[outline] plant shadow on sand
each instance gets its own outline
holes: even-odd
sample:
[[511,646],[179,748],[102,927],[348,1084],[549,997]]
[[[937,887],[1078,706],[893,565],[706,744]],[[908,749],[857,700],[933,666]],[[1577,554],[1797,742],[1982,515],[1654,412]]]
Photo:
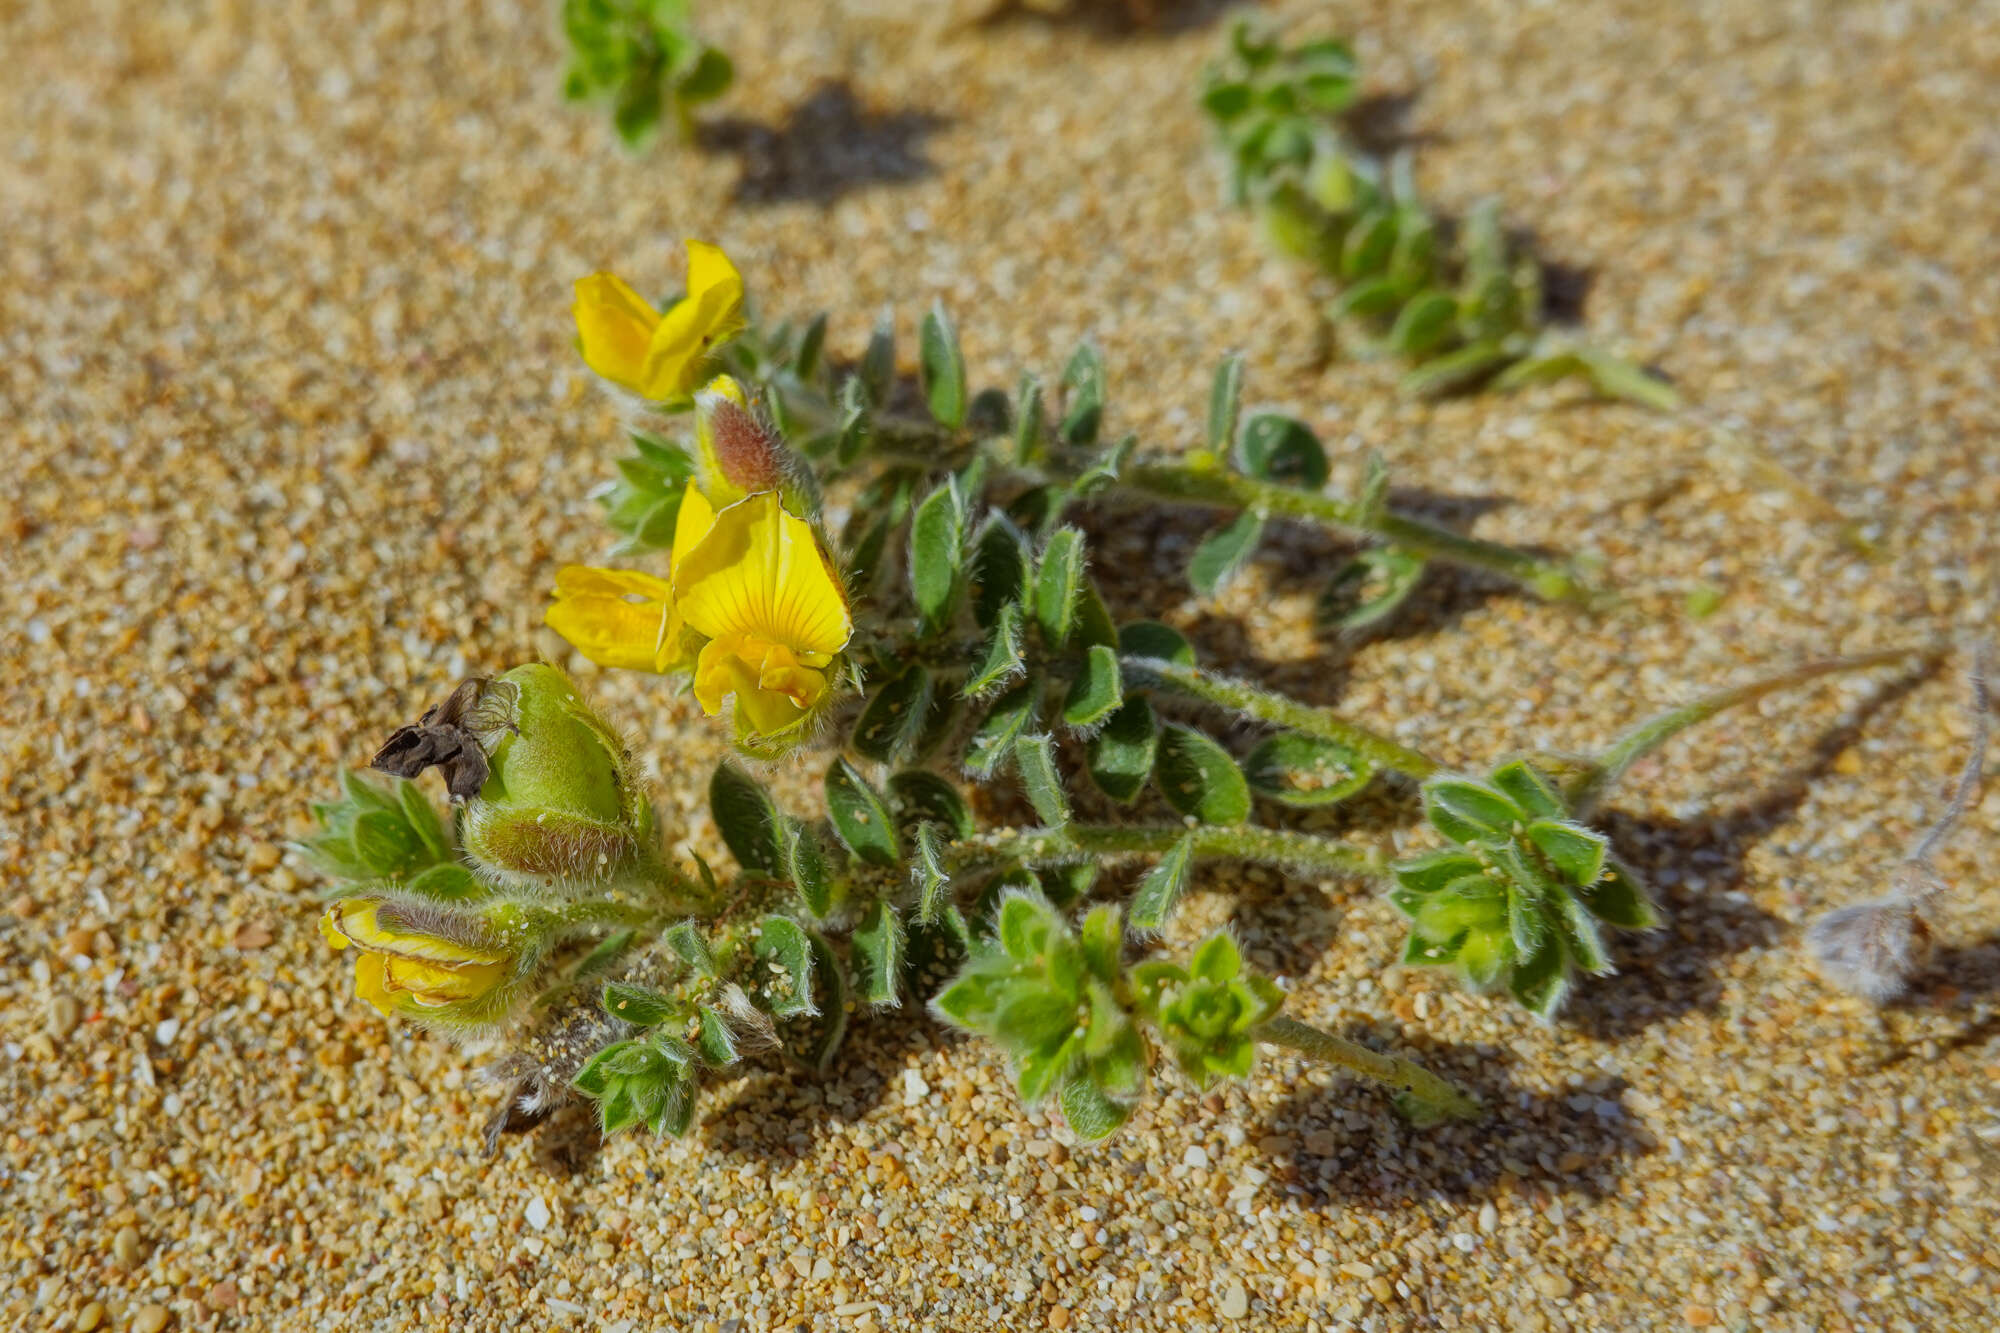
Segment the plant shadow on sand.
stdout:
[[1281,1199],[1300,1199],[1317,1208],[1357,1206],[1385,1210],[1424,1201],[1477,1199],[1511,1188],[1507,1179],[1544,1180],[1556,1191],[1600,1198],[1612,1192],[1628,1161],[1655,1150],[1658,1144],[1622,1103],[1628,1085],[1617,1079],[1598,1079],[1545,1092],[1517,1088],[1506,1075],[1512,1056],[1500,1046],[1412,1042],[1395,1030],[1362,1023],[1343,1034],[1377,1050],[1402,1050],[1481,1098],[1487,1113],[1478,1121],[1418,1129],[1393,1112],[1384,1093],[1337,1074],[1329,1085],[1303,1088],[1265,1113],[1259,1126],[1271,1167],[1266,1193]]
[[782,124],[769,125],[739,117],[726,117],[700,123],[696,142],[704,150],[737,155],[742,169],[731,199],[741,205],[763,205],[796,202],[830,204],[849,191],[876,185],[907,183],[933,175],[937,169],[926,153],[925,140],[949,123],[946,117],[915,110],[877,111],[864,105],[846,81],[827,81],[791,110]]
[[1777,944],[1782,932],[1778,920],[1737,893],[1744,881],[1744,862],[1752,848],[1794,816],[1816,783],[1825,777],[1840,754],[1857,741],[1869,723],[1936,673],[1934,664],[1907,672],[1879,687],[1815,742],[1808,758],[1779,777],[1766,792],[1733,809],[1685,820],[1647,819],[1607,809],[1598,821],[1619,856],[1653,887],[1666,919],[1663,929],[1644,934],[1618,933],[1613,937],[1616,974],[1583,981],[1561,1020],[1595,1037],[1614,1041],[1689,1012],[1714,1010],[1724,990],[1718,970],[1722,961],[1745,950]]
[[985,12],[972,18],[967,27],[992,28],[1017,23],[1033,23],[1083,30],[1101,38],[1138,37],[1193,31],[1208,26],[1234,7],[1238,0],[1056,0],[992,0]]

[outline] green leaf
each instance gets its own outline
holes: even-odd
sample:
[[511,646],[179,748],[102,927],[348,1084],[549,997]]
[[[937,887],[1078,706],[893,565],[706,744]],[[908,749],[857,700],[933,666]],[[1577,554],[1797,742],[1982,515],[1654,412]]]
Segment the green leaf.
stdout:
[[1036,580],[1035,615],[1045,641],[1053,648],[1061,648],[1074,627],[1076,602],[1083,576],[1084,550],[1083,534],[1077,529],[1064,527],[1051,534],[1040,557]]
[[1095,579],[1085,575],[1076,600],[1071,637],[1071,648],[1087,649],[1096,646],[1115,648],[1117,640],[1117,630]]
[[817,1011],[814,996],[815,957],[809,932],[803,925],[787,917],[774,915],[763,918],[752,949],[756,958],[766,965],[767,974],[764,980],[766,1007],[770,1013],[781,1018],[812,1014]]
[[1060,431],[1062,438],[1070,444],[1080,446],[1094,442],[1100,429],[1105,398],[1105,380],[1102,359],[1094,346],[1085,342],[1076,349],[1066,367],[1062,378],[1066,408]]
[[1399,391],[1413,398],[1430,398],[1442,396],[1471,386],[1515,360],[1520,354],[1498,340],[1482,339],[1432,358],[1407,372],[1399,382]]
[[432,859],[439,862],[449,862],[455,859],[456,851],[448,837],[433,805],[416,784],[408,779],[399,779],[396,786],[397,800],[405,822]]
[[815,919],[823,919],[835,909],[838,885],[819,837],[809,828],[797,820],[785,819],[784,850],[786,873],[796,888],[808,913]]
[[845,757],[836,758],[826,775],[824,784],[829,820],[841,842],[860,860],[883,865],[893,864],[899,857],[899,847],[894,822],[884,800]]
[[1186,889],[1190,876],[1194,848],[1193,837],[1189,835],[1182,838],[1143,875],[1131,903],[1129,923],[1135,930],[1151,932],[1161,929]]
[[1428,564],[1423,557],[1399,547],[1377,547],[1362,551],[1339,569],[1317,599],[1315,610],[1320,621],[1350,632],[1363,629],[1389,617],[1418,587]]
[[1014,741],[1014,759],[1025,791],[1038,816],[1047,827],[1059,827],[1067,823],[1070,816],[1067,797],[1055,760],[1053,743],[1047,735],[1024,734]]
[[901,920],[894,908],[878,900],[870,906],[852,933],[850,958],[856,973],[857,990],[864,1001],[872,1005],[895,1006],[900,1003],[898,992],[905,950],[905,939]]
[[611,1066],[620,1060],[628,1049],[639,1044],[632,1041],[620,1041],[606,1046],[590,1057],[572,1078],[571,1085],[590,1097],[603,1097],[612,1079]]
[[1530,824],[1525,834],[1570,886],[1583,887],[1595,883],[1605,867],[1608,841],[1603,835],[1573,823],[1542,819]]
[[783,873],[783,861],[777,831],[778,811],[764,788],[733,762],[721,762],[711,779],[709,796],[713,818],[726,845],[743,868],[773,876]]
[[1661,917],[1641,883],[1625,866],[1613,861],[1608,863],[1595,883],[1577,890],[1577,896],[1593,915],[1610,925],[1633,930],[1648,930],[1660,924]]
[[824,989],[817,1002],[818,1013],[799,1026],[804,1029],[788,1042],[787,1052],[808,1070],[822,1075],[828,1069],[845,1036],[849,1010],[846,972],[825,937],[816,931],[807,930],[807,938],[814,969],[813,982]]
[[1431,779],[1423,785],[1423,798],[1427,816],[1432,825],[1448,838],[1459,843],[1509,838],[1513,825],[1525,818],[1524,813],[1500,792],[1476,780],[1447,776]]
[[1245,422],[1239,438],[1239,464],[1247,474],[1260,479],[1309,491],[1317,491],[1324,487],[1330,474],[1329,464],[1323,448],[1315,433],[1302,421],[1276,413],[1257,413]]
[[610,1015],[642,1028],[651,1027],[666,1022],[676,1016],[675,1004],[667,997],[640,987],[618,982],[609,982],[604,986],[601,999],[602,1008]]
[[1132,1107],[1114,1101],[1087,1078],[1076,1078],[1062,1086],[1059,1095],[1059,1103],[1066,1121],[1077,1138],[1084,1142],[1098,1142],[1108,1137],[1123,1125],[1132,1113]]
[[1560,1007],[1567,993],[1567,970],[1562,947],[1552,936],[1545,946],[1535,954],[1517,961],[1508,982],[1509,992],[1529,1010],[1545,1020],[1551,1018]]
[[1562,933],[1564,945],[1571,959],[1586,972],[1599,976],[1614,970],[1598,924],[1586,905],[1573,894],[1564,892],[1554,895],[1553,914]]
[[802,334],[799,345],[792,358],[792,372],[802,384],[812,384],[821,367],[826,334],[828,326],[828,314],[822,311],[814,316]]
[[1122,655],[1160,660],[1188,667],[1196,666],[1196,655],[1190,642],[1178,631],[1158,621],[1142,620],[1127,624],[1118,630],[1118,645]]
[[911,748],[927,717],[932,695],[932,678],[924,667],[913,665],[905,669],[886,683],[871,697],[857,721],[849,739],[851,747],[864,756],[885,763],[893,761]]
[[1396,863],[1391,867],[1394,877],[1402,887],[1419,896],[1437,892],[1459,880],[1483,874],[1484,866],[1477,857],[1457,850],[1445,850],[1429,853]]
[[1207,735],[1181,724],[1168,724],[1163,730],[1159,746],[1155,776],[1160,792],[1177,811],[1208,824],[1228,825],[1244,822],[1253,804],[1246,778],[1227,752]]
[[408,879],[401,886],[406,892],[439,901],[464,901],[484,897],[487,890],[468,868],[455,862],[429,866]]
[[1043,893],[1053,904],[1066,910],[1087,896],[1094,885],[1098,872],[1098,863],[1086,861],[1039,866],[1034,869],[1033,874]]
[[1339,743],[1285,731],[1266,738],[1253,749],[1242,765],[1246,779],[1254,793],[1296,808],[1335,804],[1357,793],[1369,784],[1374,769],[1362,755]]
[[692,1077],[680,1076],[666,1086],[661,1105],[646,1118],[649,1128],[657,1136],[684,1137],[692,1127],[698,1087]]
[[355,860],[381,878],[396,877],[422,853],[421,841],[404,820],[400,811],[365,810],[355,818],[352,825],[351,844]]
[[1431,289],[1412,297],[1400,311],[1386,339],[1388,345],[1409,357],[1421,357],[1453,336],[1458,314],[1457,298],[1447,291]]
[[700,53],[691,69],[681,79],[677,87],[677,96],[683,103],[691,105],[713,100],[724,94],[732,83],[734,74],[733,65],[728,56],[716,48],[706,47]]
[[660,83],[647,72],[629,79],[614,104],[613,113],[614,128],[627,147],[637,147],[648,137],[658,121],[663,107],[663,96]]
[[919,365],[921,384],[933,418],[941,424],[955,430],[964,423],[968,400],[965,367],[957,333],[941,301],[935,303],[923,322],[920,336]]
[[1244,376],[1244,359],[1239,353],[1227,357],[1217,365],[1212,382],[1207,419],[1207,448],[1218,457],[1228,457],[1232,452],[1236,436]]
[[1248,559],[1263,534],[1264,518],[1254,511],[1245,510],[1203,539],[1190,560],[1188,572],[1190,583],[1203,596],[1212,598]]
[[972,836],[974,825],[971,812],[957,789],[945,778],[926,770],[906,770],[892,775],[887,782],[889,803],[899,830],[910,831],[925,823],[936,824],[944,838],[955,840]]
[[1200,103],[1209,116],[1219,122],[1226,123],[1233,120],[1248,110],[1252,102],[1253,92],[1249,84],[1237,81],[1227,81],[1210,84],[1200,95]]
[[1570,376],[1587,373],[1587,367],[1581,355],[1571,350],[1530,357],[1517,362],[1495,378],[1492,387],[1500,391],[1511,391],[1531,384],[1550,382]]
[[1393,249],[1397,229],[1395,216],[1391,210],[1382,207],[1363,215],[1347,232],[1339,261],[1339,276],[1344,283],[1351,283],[1360,277],[1377,275],[1384,269]]
[[1130,803],[1142,789],[1154,766],[1157,741],[1157,724],[1153,708],[1144,696],[1135,696],[1125,700],[1088,743],[1088,768],[1093,781],[1107,796],[1122,803]]
[[1063,712],[1064,721],[1074,728],[1084,729],[1094,727],[1111,715],[1123,702],[1122,682],[1117,649],[1101,644],[1093,644],[1082,661],[1068,693]]
[[1021,639],[1019,604],[1010,602],[1001,607],[995,621],[985,654],[965,684],[963,692],[967,698],[978,699],[996,690],[1019,675],[1024,669]]
[[1072,497],[1079,500],[1088,499],[1108,489],[1115,484],[1137,447],[1137,435],[1129,432],[1107,450],[1100,451],[1089,465],[1078,474],[1069,489]]
[[919,924],[927,927],[937,923],[941,909],[947,905],[946,894],[949,887],[949,878],[945,869],[940,835],[937,824],[927,822],[916,825],[913,835],[914,849],[911,872],[919,890],[917,917]]
[[717,1068],[724,1068],[736,1062],[740,1058],[739,1044],[734,1033],[722,1015],[713,1006],[701,1005],[698,1012],[699,1031],[697,1041],[698,1048],[704,1061]]
[[1400,306],[1409,294],[1404,285],[1395,278],[1381,277],[1359,283],[1345,290],[1332,306],[1332,316],[1337,319],[1370,319],[1386,314]]
[[1188,969],[1191,978],[1223,983],[1233,980],[1241,970],[1241,954],[1233,939],[1226,932],[1218,931],[1205,939],[1189,958]]
[[887,405],[895,371],[894,323],[885,316],[876,326],[872,333],[858,370],[859,381],[870,405],[879,408]]
[[1445,943],[1429,940],[1413,932],[1408,938],[1400,961],[1408,965],[1447,965],[1456,962],[1459,951],[1465,940],[1464,934]]
[[933,629],[947,622],[962,584],[965,508],[964,500],[956,486],[949,483],[936,489],[919,504],[912,519],[910,534],[910,578],[912,593],[926,626]]
[[1518,955],[1523,957],[1531,955],[1539,950],[1552,933],[1552,927],[1538,898],[1514,884],[1509,884],[1506,893],[1508,934]]
[[1663,380],[1630,361],[1595,350],[1586,350],[1582,355],[1585,371],[1597,392],[1604,397],[1628,401],[1663,412],[1678,410],[1681,401],[1677,392]]
[[1012,755],[1014,742],[1030,723],[1035,714],[1039,686],[1037,680],[1027,679],[1014,686],[996,699],[968,742],[963,761],[968,773],[982,779],[991,777],[1001,763]]
[[1017,389],[1013,412],[1014,434],[1013,438],[1014,460],[1023,467],[1039,463],[1046,453],[1047,441],[1043,405],[1043,391],[1039,379],[1030,373],[1024,373]]
[[992,628],[1004,608],[1025,598],[1032,555],[1026,536],[1004,515],[995,513],[987,519],[975,544],[970,566],[973,595],[972,601],[975,618],[983,628]]
[[1491,784],[1509,797],[1527,814],[1538,818],[1560,820],[1568,818],[1567,804],[1557,789],[1539,769],[1524,759],[1516,759],[1497,767],[1490,776]]
[[681,922],[669,928],[664,934],[665,941],[674,954],[687,964],[696,976],[713,979],[718,973],[717,963],[707,941],[693,922]]

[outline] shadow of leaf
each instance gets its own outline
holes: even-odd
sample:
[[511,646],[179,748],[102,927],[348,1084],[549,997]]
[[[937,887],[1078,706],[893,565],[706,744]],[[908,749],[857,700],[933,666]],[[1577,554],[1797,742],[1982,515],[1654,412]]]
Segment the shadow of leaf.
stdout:
[[926,154],[924,140],[950,122],[943,116],[912,110],[878,112],[863,105],[848,82],[835,81],[822,84],[774,127],[736,116],[703,122],[698,128],[698,143],[703,149],[734,154],[741,160],[741,174],[731,197],[738,204],[759,205],[804,201],[828,204],[855,188],[913,181],[935,174],[936,167]]

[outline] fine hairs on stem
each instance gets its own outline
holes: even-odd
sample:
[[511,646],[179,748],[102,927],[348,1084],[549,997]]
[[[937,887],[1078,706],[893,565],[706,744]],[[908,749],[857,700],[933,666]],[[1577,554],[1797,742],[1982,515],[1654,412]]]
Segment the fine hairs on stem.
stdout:
[[1948,805],[1896,869],[1887,896],[1827,912],[1809,929],[1806,943],[1825,974],[1839,986],[1881,1004],[1899,998],[1921,964],[1931,933],[1930,918],[1947,889],[1931,860],[1980,793],[1990,724],[1991,646],[1983,642],[1975,650],[1969,680],[1969,704],[1973,725],[1971,746]]

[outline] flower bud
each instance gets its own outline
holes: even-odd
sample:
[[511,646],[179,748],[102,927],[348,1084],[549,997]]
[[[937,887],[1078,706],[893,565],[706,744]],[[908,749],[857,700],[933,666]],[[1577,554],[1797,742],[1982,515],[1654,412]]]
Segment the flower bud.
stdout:
[[386,1016],[397,1014],[456,1025],[488,1024],[505,1015],[520,979],[533,969],[533,956],[488,926],[480,914],[442,908],[421,900],[373,896],[344,898],[331,904],[319,922],[322,935],[336,950],[356,948],[356,994]]

